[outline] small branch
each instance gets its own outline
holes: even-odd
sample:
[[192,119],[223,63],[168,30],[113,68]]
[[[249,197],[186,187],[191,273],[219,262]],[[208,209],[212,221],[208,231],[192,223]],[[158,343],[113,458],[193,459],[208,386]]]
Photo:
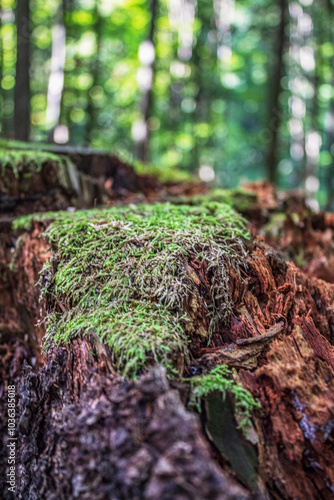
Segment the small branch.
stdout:
[[269,329],[265,334],[259,335],[255,337],[240,339],[235,342],[235,344],[239,346],[239,345],[243,346],[258,343],[268,342],[274,338],[279,334],[283,332],[286,326],[286,320],[282,318],[279,322]]
[[245,368],[250,369],[256,367],[256,359],[261,353],[268,343],[285,330],[286,326],[286,320],[282,317],[279,322],[272,327],[264,334],[249,338],[244,339],[240,339],[226,347],[218,348],[213,352],[209,353],[204,349],[202,350],[207,352],[197,360],[196,365],[207,369],[216,365],[222,363],[239,368]]

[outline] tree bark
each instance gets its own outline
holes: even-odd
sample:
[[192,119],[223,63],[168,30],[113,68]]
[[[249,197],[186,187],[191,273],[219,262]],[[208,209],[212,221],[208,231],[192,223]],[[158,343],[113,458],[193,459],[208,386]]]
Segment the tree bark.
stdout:
[[15,137],[17,140],[28,141],[30,136],[30,78],[29,74],[30,66],[30,30],[29,23],[30,17],[29,0],[20,0],[17,4],[16,18],[17,36],[17,48],[16,73],[14,99],[14,119]]

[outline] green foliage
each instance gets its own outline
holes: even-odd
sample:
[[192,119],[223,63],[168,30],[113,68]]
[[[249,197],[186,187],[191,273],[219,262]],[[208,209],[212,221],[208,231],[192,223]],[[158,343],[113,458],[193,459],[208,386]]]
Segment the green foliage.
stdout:
[[[77,335],[93,329],[112,349],[115,363],[123,374],[132,376],[153,360],[162,362],[173,373],[171,362],[177,358],[177,353],[182,353],[186,364],[188,359],[188,339],[195,331],[190,316],[183,311],[190,310],[192,301],[200,292],[187,268],[188,262],[194,258],[207,265],[211,299],[208,307],[210,322],[206,338],[222,324],[228,324],[232,308],[227,272],[228,265],[236,265],[245,254],[243,242],[248,235],[243,219],[227,205],[217,203],[214,207],[204,206],[193,207],[184,205],[178,206],[167,204],[114,207],[104,210],[50,213],[33,216],[33,220],[44,222],[54,220],[45,232],[52,249],[51,267],[43,270],[49,277],[44,284],[43,292],[49,305],[50,315],[46,342],[65,342]],[[17,220],[14,227],[19,228],[29,224],[28,217]]]
[[240,385],[234,382],[230,369],[225,365],[221,365],[212,369],[208,374],[196,376],[190,379],[191,387],[191,391],[189,401],[189,406],[196,409],[201,413],[201,402],[209,394],[215,391],[217,391],[221,393],[224,400],[228,392],[234,399],[235,408],[237,420],[239,420],[238,428],[243,431],[250,423],[251,414],[255,409],[260,409],[260,405],[254,399],[250,392],[245,389]]

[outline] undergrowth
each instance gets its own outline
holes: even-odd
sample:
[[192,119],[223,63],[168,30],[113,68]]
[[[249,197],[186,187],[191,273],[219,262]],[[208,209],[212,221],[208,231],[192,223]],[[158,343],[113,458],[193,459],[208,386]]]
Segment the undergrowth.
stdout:
[[187,171],[179,169],[178,167],[162,168],[153,164],[145,164],[137,160],[133,164],[133,168],[138,175],[151,175],[160,182],[164,183],[169,182],[185,182],[194,181],[195,177],[194,175]]

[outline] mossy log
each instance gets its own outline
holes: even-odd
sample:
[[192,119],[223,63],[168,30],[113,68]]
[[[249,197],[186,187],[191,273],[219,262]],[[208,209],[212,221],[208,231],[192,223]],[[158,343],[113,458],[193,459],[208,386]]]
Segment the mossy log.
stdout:
[[131,166],[113,154],[81,148],[58,147],[47,145],[20,143],[4,143],[0,143],[0,215],[7,216],[66,209],[70,207],[81,208],[89,208],[103,204],[112,204],[116,201],[128,202],[151,201],[174,195],[181,194],[191,195],[206,191],[205,186],[184,173],[185,182],[180,183],[178,179],[183,177],[175,172],[162,175],[162,170],[151,166],[136,165]]
[[[1,387],[15,383],[18,389],[18,440],[17,499],[297,499],[334,499],[334,285],[307,273],[290,260],[288,253],[277,251],[253,230],[264,225],[253,220],[251,237],[245,221],[229,205],[202,199],[198,205],[148,205],[38,215],[18,220],[9,234],[3,257],[3,305],[7,329],[2,341]],[[320,237],[331,230],[331,217],[323,215],[324,227],[317,226]],[[5,478],[6,451],[3,447],[1,478]],[[10,251],[15,234],[21,234],[14,253]],[[270,219],[273,206],[264,209],[261,216]],[[4,485],[3,499],[12,498]],[[1,415],[7,410],[2,402]]]
[[41,149],[0,149],[0,214],[9,215],[18,215],[28,213],[65,209],[70,206],[78,208],[89,207],[109,201],[134,197],[139,192],[144,199],[152,192],[160,191],[161,187],[153,177],[137,175],[132,167],[111,154],[87,151],[64,150],[60,152],[45,151]]

